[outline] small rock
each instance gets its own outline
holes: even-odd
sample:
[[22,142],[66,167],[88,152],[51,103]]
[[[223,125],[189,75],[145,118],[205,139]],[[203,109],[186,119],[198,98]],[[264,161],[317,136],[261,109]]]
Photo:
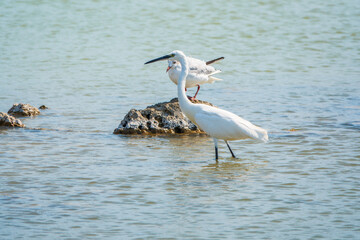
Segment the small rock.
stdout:
[[42,105],[38,108],[43,110],[48,109],[48,107],[44,105]]
[[20,103],[21,104],[14,104],[10,110],[9,109],[8,114],[12,115],[13,116],[35,116],[40,114],[40,112],[37,108],[32,106],[28,104],[24,104]]
[[20,120],[15,118],[16,117],[11,116],[6,113],[2,112],[0,112],[0,126],[17,127],[25,127],[25,126]]
[[[113,134],[166,134],[189,133],[205,133],[201,130],[186,117],[182,113],[177,98],[173,98],[170,102],[166,102],[160,103],[150,106],[143,110],[131,109],[124,118],[121,122],[119,126],[114,130]],[[212,106],[212,104],[207,102],[195,99],[192,103],[199,103],[206,104]]]

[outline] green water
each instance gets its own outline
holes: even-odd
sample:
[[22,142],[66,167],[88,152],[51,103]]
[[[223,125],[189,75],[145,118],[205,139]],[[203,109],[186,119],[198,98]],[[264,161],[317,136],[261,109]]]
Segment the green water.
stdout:
[[[0,239],[358,239],[360,232],[359,202],[360,150],[360,29],[360,6],[357,1],[279,1],[33,1],[15,1],[5,0],[0,2],[0,111],[7,112],[14,102],[22,102],[38,106],[45,104],[50,108],[33,119],[22,119],[28,129],[0,129]],[[187,55],[206,60],[224,56],[225,60],[215,65],[224,72],[217,75],[225,81],[202,86],[197,97],[237,114],[269,131],[270,143],[261,144],[250,141],[235,141],[230,144],[238,158],[233,160],[224,143],[220,144],[220,161],[215,163],[212,138],[204,136],[124,136],[111,134],[131,108],[142,108],[155,103],[167,101],[176,96],[176,88],[165,73],[166,63],[162,62],[144,66],[144,62],[179,48]]]

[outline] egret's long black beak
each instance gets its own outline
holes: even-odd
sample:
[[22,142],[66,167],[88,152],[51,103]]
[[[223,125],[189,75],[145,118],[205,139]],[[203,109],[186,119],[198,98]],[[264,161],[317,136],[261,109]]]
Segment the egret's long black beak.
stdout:
[[171,55],[166,55],[161,57],[160,57],[149,61],[144,64],[147,64],[155,62],[164,60],[168,59],[172,57]]

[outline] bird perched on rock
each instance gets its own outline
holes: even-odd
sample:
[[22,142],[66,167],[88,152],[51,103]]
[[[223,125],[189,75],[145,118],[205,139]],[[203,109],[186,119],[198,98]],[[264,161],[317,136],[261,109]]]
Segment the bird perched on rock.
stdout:
[[[194,58],[186,57],[189,64],[189,72],[186,78],[185,90],[189,88],[197,86],[198,87],[194,97],[191,97],[191,99],[195,99],[200,89],[200,85],[207,83],[213,83],[214,81],[218,81],[223,80],[213,76],[213,75],[221,72],[221,70],[217,70],[212,66],[209,65],[225,58],[223,57],[217,58],[213,60],[207,62]],[[180,75],[181,71],[181,65],[178,61],[174,60],[168,60],[168,67],[166,71],[168,73],[170,80],[176,84],[178,84],[178,79]]]

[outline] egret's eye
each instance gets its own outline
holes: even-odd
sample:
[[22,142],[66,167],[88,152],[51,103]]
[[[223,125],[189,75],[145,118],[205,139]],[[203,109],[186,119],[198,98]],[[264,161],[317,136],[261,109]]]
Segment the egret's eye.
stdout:
[[176,55],[174,54],[169,55],[172,57],[173,57]]

